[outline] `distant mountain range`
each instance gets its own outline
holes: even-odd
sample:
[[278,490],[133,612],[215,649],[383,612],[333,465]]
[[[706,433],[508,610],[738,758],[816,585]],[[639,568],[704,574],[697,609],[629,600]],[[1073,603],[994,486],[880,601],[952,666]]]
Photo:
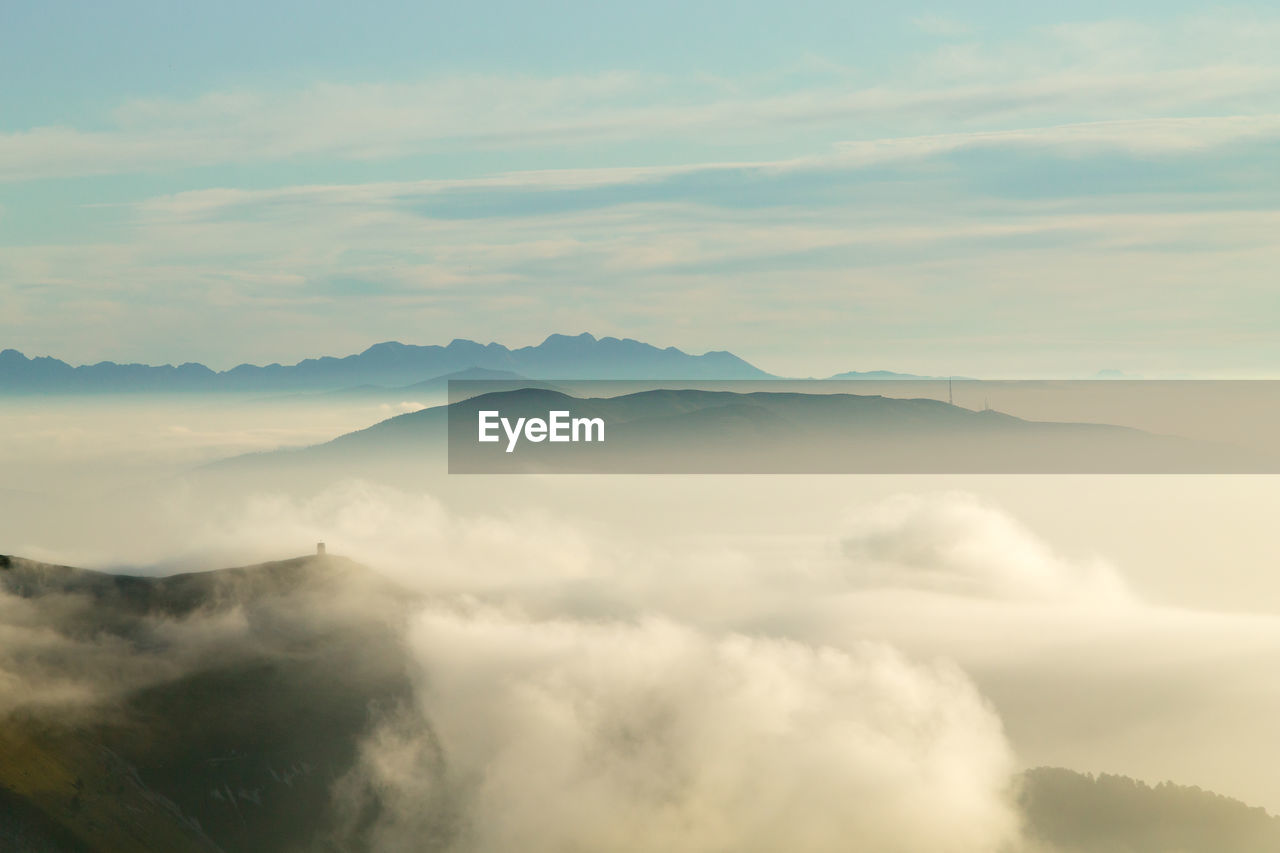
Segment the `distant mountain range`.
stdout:
[[495,390],[514,390],[531,387],[558,388],[553,383],[531,379],[510,371],[473,367],[403,386],[387,386],[367,384],[317,392],[298,392],[290,397],[300,396],[313,400],[325,400],[340,399],[346,400],[365,399],[381,401],[407,400],[424,395],[427,399],[446,396],[450,382],[484,383],[483,387]]
[[[371,785],[354,786],[362,739],[415,699],[403,630],[419,599],[355,562],[330,555],[158,578],[107,574],[0,555],[0,632],[6,637],[6,674],[26,687],[1,696],[0,717],[0,850],[12,853],[214,853],[221,851],[378,851],[377,817],[391,793]],[[1016,796],[1029,846],[1018,853],[1257,853],[1280,850],[1280,820],[1259,808],[1196,788],[1040,767],[1022,775]],[[448,796],[422,800],[425,831],[417,851],[459,850]],[[406,763],[404,772],[430,773],[434,785],[449,780],[444,752],[430,765]]]
[[[836,374],[827,378],[833,380],[941,380],[945,381],[948,377],[929,376],[883,370],[875,370],[871,371],[850,371]],[[963,377],[953,377],[959,379]]]
[[307,359],[292,365],[242,365],[220,372],[197,363],[159,366],[108,362],[74,367],[53,357],[29,358],[14,349],[0,350],[0,393],[82,393],[210,391],[326,391],[365,385],[386,387],[414,385],[452,373],[477,369],[500,371],[541,379],[760,379],[772,376],[731,353],[719,350],[693,356],[674,347],[660,348],[632,339],[598,338],[586,333],[575,336],[552,334],[539,345],[510,349],[500,344],[457,339],[446,346],[419,346],[387,341],[350,356]]

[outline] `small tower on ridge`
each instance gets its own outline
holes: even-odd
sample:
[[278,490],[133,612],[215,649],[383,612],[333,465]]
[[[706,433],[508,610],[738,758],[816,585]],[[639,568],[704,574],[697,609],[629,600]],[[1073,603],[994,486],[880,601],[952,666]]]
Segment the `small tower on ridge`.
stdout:
[[321,557],[325,556],[326,552],[325,542],[316,542],[316,556]]

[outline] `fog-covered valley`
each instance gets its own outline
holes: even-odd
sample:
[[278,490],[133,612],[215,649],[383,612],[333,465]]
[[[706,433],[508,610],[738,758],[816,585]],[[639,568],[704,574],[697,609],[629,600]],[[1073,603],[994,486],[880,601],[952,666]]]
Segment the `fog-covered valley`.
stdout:
[[[1280,797],[1265,742],[1280,700],[1270,675],[1280,657],[1280,590],[1266,569],[1275,555],[1264,534],[1277,483],[1270,477],[447,476],[441,459],[405,460],[423,475],[416,484],[307,469],[295,477],[209,470],[207,463],[251,451],[316,443],[395,414],[367,406],[181,395],[110,401],[74,398],[7,411],[7,461],[24,474],[5,486],[0,552],[36,561],[154,577],[290,558],[324,541],[332,557],[237,574],[125,596],[17,560],[5,571],[0,689],[11,719],[71,721],[49,744],[44,780],[23,795],[57,813],[79,789],[58,800],[58,767],[107,747],[122,765],[82,781],[102,809],[59,819],[73,834],[108,813],[112,780],[136,773],[138,801],[175,803],[185,843],[244,849],[244,838],[296,831],[296,810],[321,802],[327,816],[308,844],[375,850],[646,849],[836,850],[857,838],[874,850],[1105,850],[1081,826],[1048,828],[1043,796],[1087,797],[1020,773],[1044,765],[1196,786],[1277,811]],[[301,800],[245,732],[289,713],[334,736],[327,769]],[[165,726],[211,726],[211,746],[187,750],[120,734],[173,712]],[[176,787],[159,765],[247,760],[253,771]],[[321,672],[337,673],[338,710],[373,700],[368,715],[297,710]],[[252,715],[218,726],[191,711],[192,703]],[[287,767],[316,766],[301,741],[284,740]],[[175,813],[166,806],[143,830],[164,835]]]

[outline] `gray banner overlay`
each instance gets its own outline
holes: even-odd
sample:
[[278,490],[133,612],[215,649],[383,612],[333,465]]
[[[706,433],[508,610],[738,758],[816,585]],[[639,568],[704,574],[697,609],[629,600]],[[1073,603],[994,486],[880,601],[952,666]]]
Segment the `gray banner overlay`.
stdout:
[[448,406],[430,412],[436,428],[446,428],[450,474],[594,473],[659,474],[725,473],[1028,474],[1280,474],[1280,381],[1004,380],[935,380],[565,381],[450,381]]

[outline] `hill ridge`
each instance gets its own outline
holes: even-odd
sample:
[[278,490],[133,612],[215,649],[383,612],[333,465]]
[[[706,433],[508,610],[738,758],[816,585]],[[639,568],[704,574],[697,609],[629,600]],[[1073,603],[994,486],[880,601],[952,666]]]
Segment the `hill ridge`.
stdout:
[[575,336],[552,334],[539,344],[513,348],[494,342],[484,344],[458,337],[445,346],[383,341],[351,355],[305,358],[291,365],[243,363],[219,372],[196,362],[156,365],[107,361],[75,366],[52,356],[29,357],[15,349],[0,350],[0,392],[18,393],[309,390],[335,390],[361,384],[405,386],[472,369],[501,370],[541,379],[567,378],[760,379],[771,375],[729,352],[718,349],[695,355],[671,346],[662,348],[630,338],[600,337],[585,333]]

